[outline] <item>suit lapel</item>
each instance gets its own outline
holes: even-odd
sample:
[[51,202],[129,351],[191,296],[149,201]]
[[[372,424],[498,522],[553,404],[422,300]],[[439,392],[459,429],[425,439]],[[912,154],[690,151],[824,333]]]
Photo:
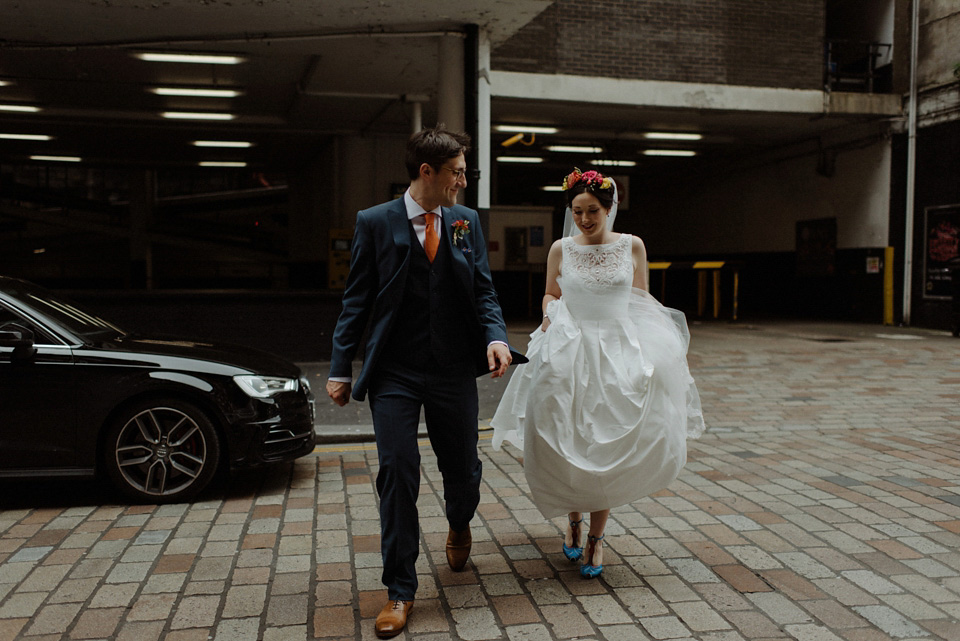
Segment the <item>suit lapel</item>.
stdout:
[[403,198],[399,198],[394,201],[394,205],[389,209],[388,216],[395,246],[400,256],[402,262],[406,262],[410,247],[410,240],[409,223]]
[[[445,242],[450,250],[454,271],[463,286],[463,291],[468,292],[472,292],[472,270],[461,249],[454,244],[453,239],[453,224],[458,218],[449,208],[441,208],[444,225],[444,233],[441,242]],[[462,242],[466,247],[465,238]],[[471,301],[474,299],[470,296]]]

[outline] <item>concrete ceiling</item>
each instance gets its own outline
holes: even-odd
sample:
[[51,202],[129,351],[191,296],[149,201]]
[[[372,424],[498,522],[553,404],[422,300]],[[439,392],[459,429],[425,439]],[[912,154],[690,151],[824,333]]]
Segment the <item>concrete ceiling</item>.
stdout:
[[[51,135],[55,139],[45,142],[0,140],[0,160],[17,163],[31,154],[78,155],[94,163],[113,164],[191,165],[199,160],[244,160],[259,166],[282,169],[304,161],[330,134],[375,132],[408,133],[413,107],[402,96],[425,97],[423,122],[433,121],[439,71],[439,34],[460,32],[467,23],[485,28],[495,48],[550,4],[550,0],[448,0],[432,3],[377,0],[113,0],[0,0],[0,82],[0,104],[38,106],[40,113],[0,112],[0,132]],[[171,51],[242,54],[246,61],[236,66],[147,62],[132,56],[137,51]],[[213,87],[242,91],[237,98],[160,97],[148,90],[156,86]],[[163,111],[229,111],[237,116],[230,122],[181,122],[161,118]],[[201,150],[189,144],[196,139],[248,140],[256,144],[249,150]]]
[[[330,135],[376,133],[406,135],[411,128],[413,106],[405,97],[423,98],[423,123],[435,122],[437,82],[441,64],[459,64],[439,59],[440,34],[460,32],[465,24],[477,24],[488,32],[494,49],[550,5],[552,0],[446,0],[432,3],[392,0],[61,0],[0,0],[0,82],[0,104],[41,106],[40,113],[0,112],[0,133],[50,134],[50,142],[0,140],[0,162],[24,162],[30,154],[78,155],[95,164],[190,167],[202,160],[246,161],[254,168],[285,170],[307,161]],[[555,138],[540,137],[534,147],[511,147],[511,153],[541,153],[545,142],[591,143],[605,148],[607,158],[637,158],[645,166],[676,166],[677,160],[642,157],[638,132],[660,129],[706,133],[697,150],[707,156],[740,156],[821,135],[828,130],[876,117],[817,113],[767,113],[725,109],[675,109],[494,97],[491,115],[495,123],[551,124],[562,130]],[[132,54],[147,50],[242,54],[246,61],[235,66],[144,62]],[[215,87],[242,91],[234,98],[161,97],[147,90],[156,86]],[[160,117],[161,112],[170,111],[228,111],[238,116],[230,122],[171,121]],[[251,149],[231,150],[199,149],[189,143],[198,139],[244,140],[255,143]],[[552,154],[546,164],[565,166],[584,159]],[[503,135],[494,135],[494,156],[500,154]]]

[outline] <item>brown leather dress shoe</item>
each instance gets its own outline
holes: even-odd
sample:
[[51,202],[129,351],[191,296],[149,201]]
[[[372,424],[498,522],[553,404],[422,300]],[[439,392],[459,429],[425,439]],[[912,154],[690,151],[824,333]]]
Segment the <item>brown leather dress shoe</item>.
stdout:
[[408,615],[414,604],[414,600],[389,600],[376,618],[375,629],[377,638],[390,638],[396,636],[402,632],[405,626]]
[[464,568],[469,557],[472,545],[472,538],[470,529],[469,527],[460,532],[455,532],[450,528],[446,545],[446,553],[448,564],[453,571],[458,572]]

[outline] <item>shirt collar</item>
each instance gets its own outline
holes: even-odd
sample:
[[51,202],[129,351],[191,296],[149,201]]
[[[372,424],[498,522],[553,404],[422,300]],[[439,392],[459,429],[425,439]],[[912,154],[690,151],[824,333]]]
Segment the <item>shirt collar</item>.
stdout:
[[427,213],[433,213],[439,216],[442,216],[442,212],[439,206],[430,212],[428,212],[418,203],[414,200],[410,193],[409,187],[404,194],[404,202],[408,219],[412,219]]

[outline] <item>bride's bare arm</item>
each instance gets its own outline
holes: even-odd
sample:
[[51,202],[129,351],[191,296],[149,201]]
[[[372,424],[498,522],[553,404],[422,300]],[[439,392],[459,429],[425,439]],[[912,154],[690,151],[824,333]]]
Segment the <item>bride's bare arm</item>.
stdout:
[[645,247],[642,241],[639,237],[634,236],[632,239],[632,257],[634,268],[633,288],[645,290],[648,290],[647,275],[647,256]]
[[561,290],[557,280],[560,274],[560,267],[562,259],[562,255],[561,240],[556,240],[549,250],[547,263],[545,293],[542,302],[542,307],[543,319],[541,328],[544,332],[550,324],[550,320],[547,314],[547,306],[551,301],[559,299],[561,295]]

